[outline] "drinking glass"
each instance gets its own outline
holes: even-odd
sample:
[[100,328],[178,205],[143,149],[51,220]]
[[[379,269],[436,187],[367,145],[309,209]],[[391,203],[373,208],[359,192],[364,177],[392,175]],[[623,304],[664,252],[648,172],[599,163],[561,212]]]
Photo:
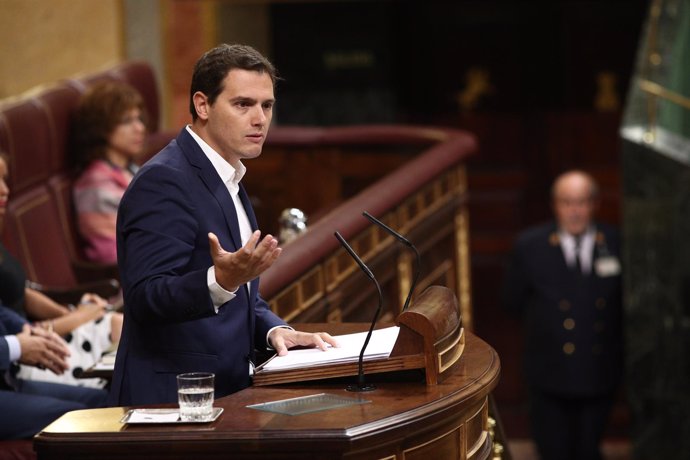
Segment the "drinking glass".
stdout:
[[209,421],[212,417],[214,397],[214,374],[206,372],[192,372],[177,375],[178,395],[178,399],[180,411],[180,416],[182,421],[195,422]]

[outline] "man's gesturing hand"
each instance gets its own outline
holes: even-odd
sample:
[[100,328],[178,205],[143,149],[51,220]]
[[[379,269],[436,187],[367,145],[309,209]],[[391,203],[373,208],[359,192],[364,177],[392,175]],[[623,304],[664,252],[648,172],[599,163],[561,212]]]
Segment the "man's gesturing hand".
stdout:
[[68,369],[67,357],[71,354],[66,344],[56,333],[47,331],[40,328],[33,328],[29,325],[25,324],[21,333],[17,334],[21,349],[21,356],[19,361],[24,364],[32,365],[49,369],[56,374],[61,374]]
[[278,242],[273,236],[269,235],[259,242],[261,233],[258,229],[252,235],[246,245],[233,253],[225,251],[221,246],[216,235],[212,233],[208,234],[211,255],[215,269],[216,281],[225,289],[232,292],[242,285],[257,277],[264,271],[270,267],[280,254],[282,249],[278,247]]

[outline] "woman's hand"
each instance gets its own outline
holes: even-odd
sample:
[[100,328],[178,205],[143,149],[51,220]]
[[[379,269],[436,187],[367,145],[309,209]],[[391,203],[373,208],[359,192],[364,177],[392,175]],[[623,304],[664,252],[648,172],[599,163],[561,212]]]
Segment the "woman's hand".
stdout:
[[107,311],[108,303],[104,298],[92,293],[85,293],[80,300],[80,302],[76,307],[76,312],[87,321],[99,319],[103,317]]

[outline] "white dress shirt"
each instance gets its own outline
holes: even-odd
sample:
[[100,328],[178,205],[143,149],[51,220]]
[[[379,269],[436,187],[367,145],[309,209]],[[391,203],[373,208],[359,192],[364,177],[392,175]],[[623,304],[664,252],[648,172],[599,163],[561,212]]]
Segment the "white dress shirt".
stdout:
[[[592,270],[592,265],[595,242],[596,232],[595,227],[590,227],[580,236],[579,254],[580,266],[583,274],[589,275]],[[571,268],[576,267],[576,237],[560,229],[559,234],[559,241],[565,257],[567,265]]]
[[[191,126],[187,124],[186,129],[192,137],[199,145],[202,150],[214,167],[223,182],[226,186],[233,200],[238,219],[242,245],[246,245],[253,232],[245,209],[239,196],[239,184],[241,180],[246,172],[246,167],[239,161],[239,168],[235,168],[229,163],[200,137],[192,131]],[[210,294],[216,313],[222,305],[236,297],[236,291],[232,292],[228,291],[218,284],[215,275],[215,268],[213,265],[208,269],[207,276],[207,282]],[[276,327],[269,330],[266,336],[266,345],[271,345],[268,339],[271,333]],[[245,285],[249,296],[251,290],[251,281]]]
[[11,362],[19,360],[21,356],[21,347],[18,339],[16,335],[7,335],[3,337],[6,341],[8,345],[9,357],[9,362]]

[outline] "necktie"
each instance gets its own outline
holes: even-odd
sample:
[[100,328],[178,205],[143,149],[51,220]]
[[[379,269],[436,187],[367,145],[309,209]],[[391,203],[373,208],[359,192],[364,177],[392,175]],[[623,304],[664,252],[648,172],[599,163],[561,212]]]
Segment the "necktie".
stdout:
[[580,258],[581,250],[581,241],[582,237],[580,236],[575,236],[575,246],[574,250],[575,254],[575,269],[576,273],[578,276],[582,276],[583,274],[581,262]]

